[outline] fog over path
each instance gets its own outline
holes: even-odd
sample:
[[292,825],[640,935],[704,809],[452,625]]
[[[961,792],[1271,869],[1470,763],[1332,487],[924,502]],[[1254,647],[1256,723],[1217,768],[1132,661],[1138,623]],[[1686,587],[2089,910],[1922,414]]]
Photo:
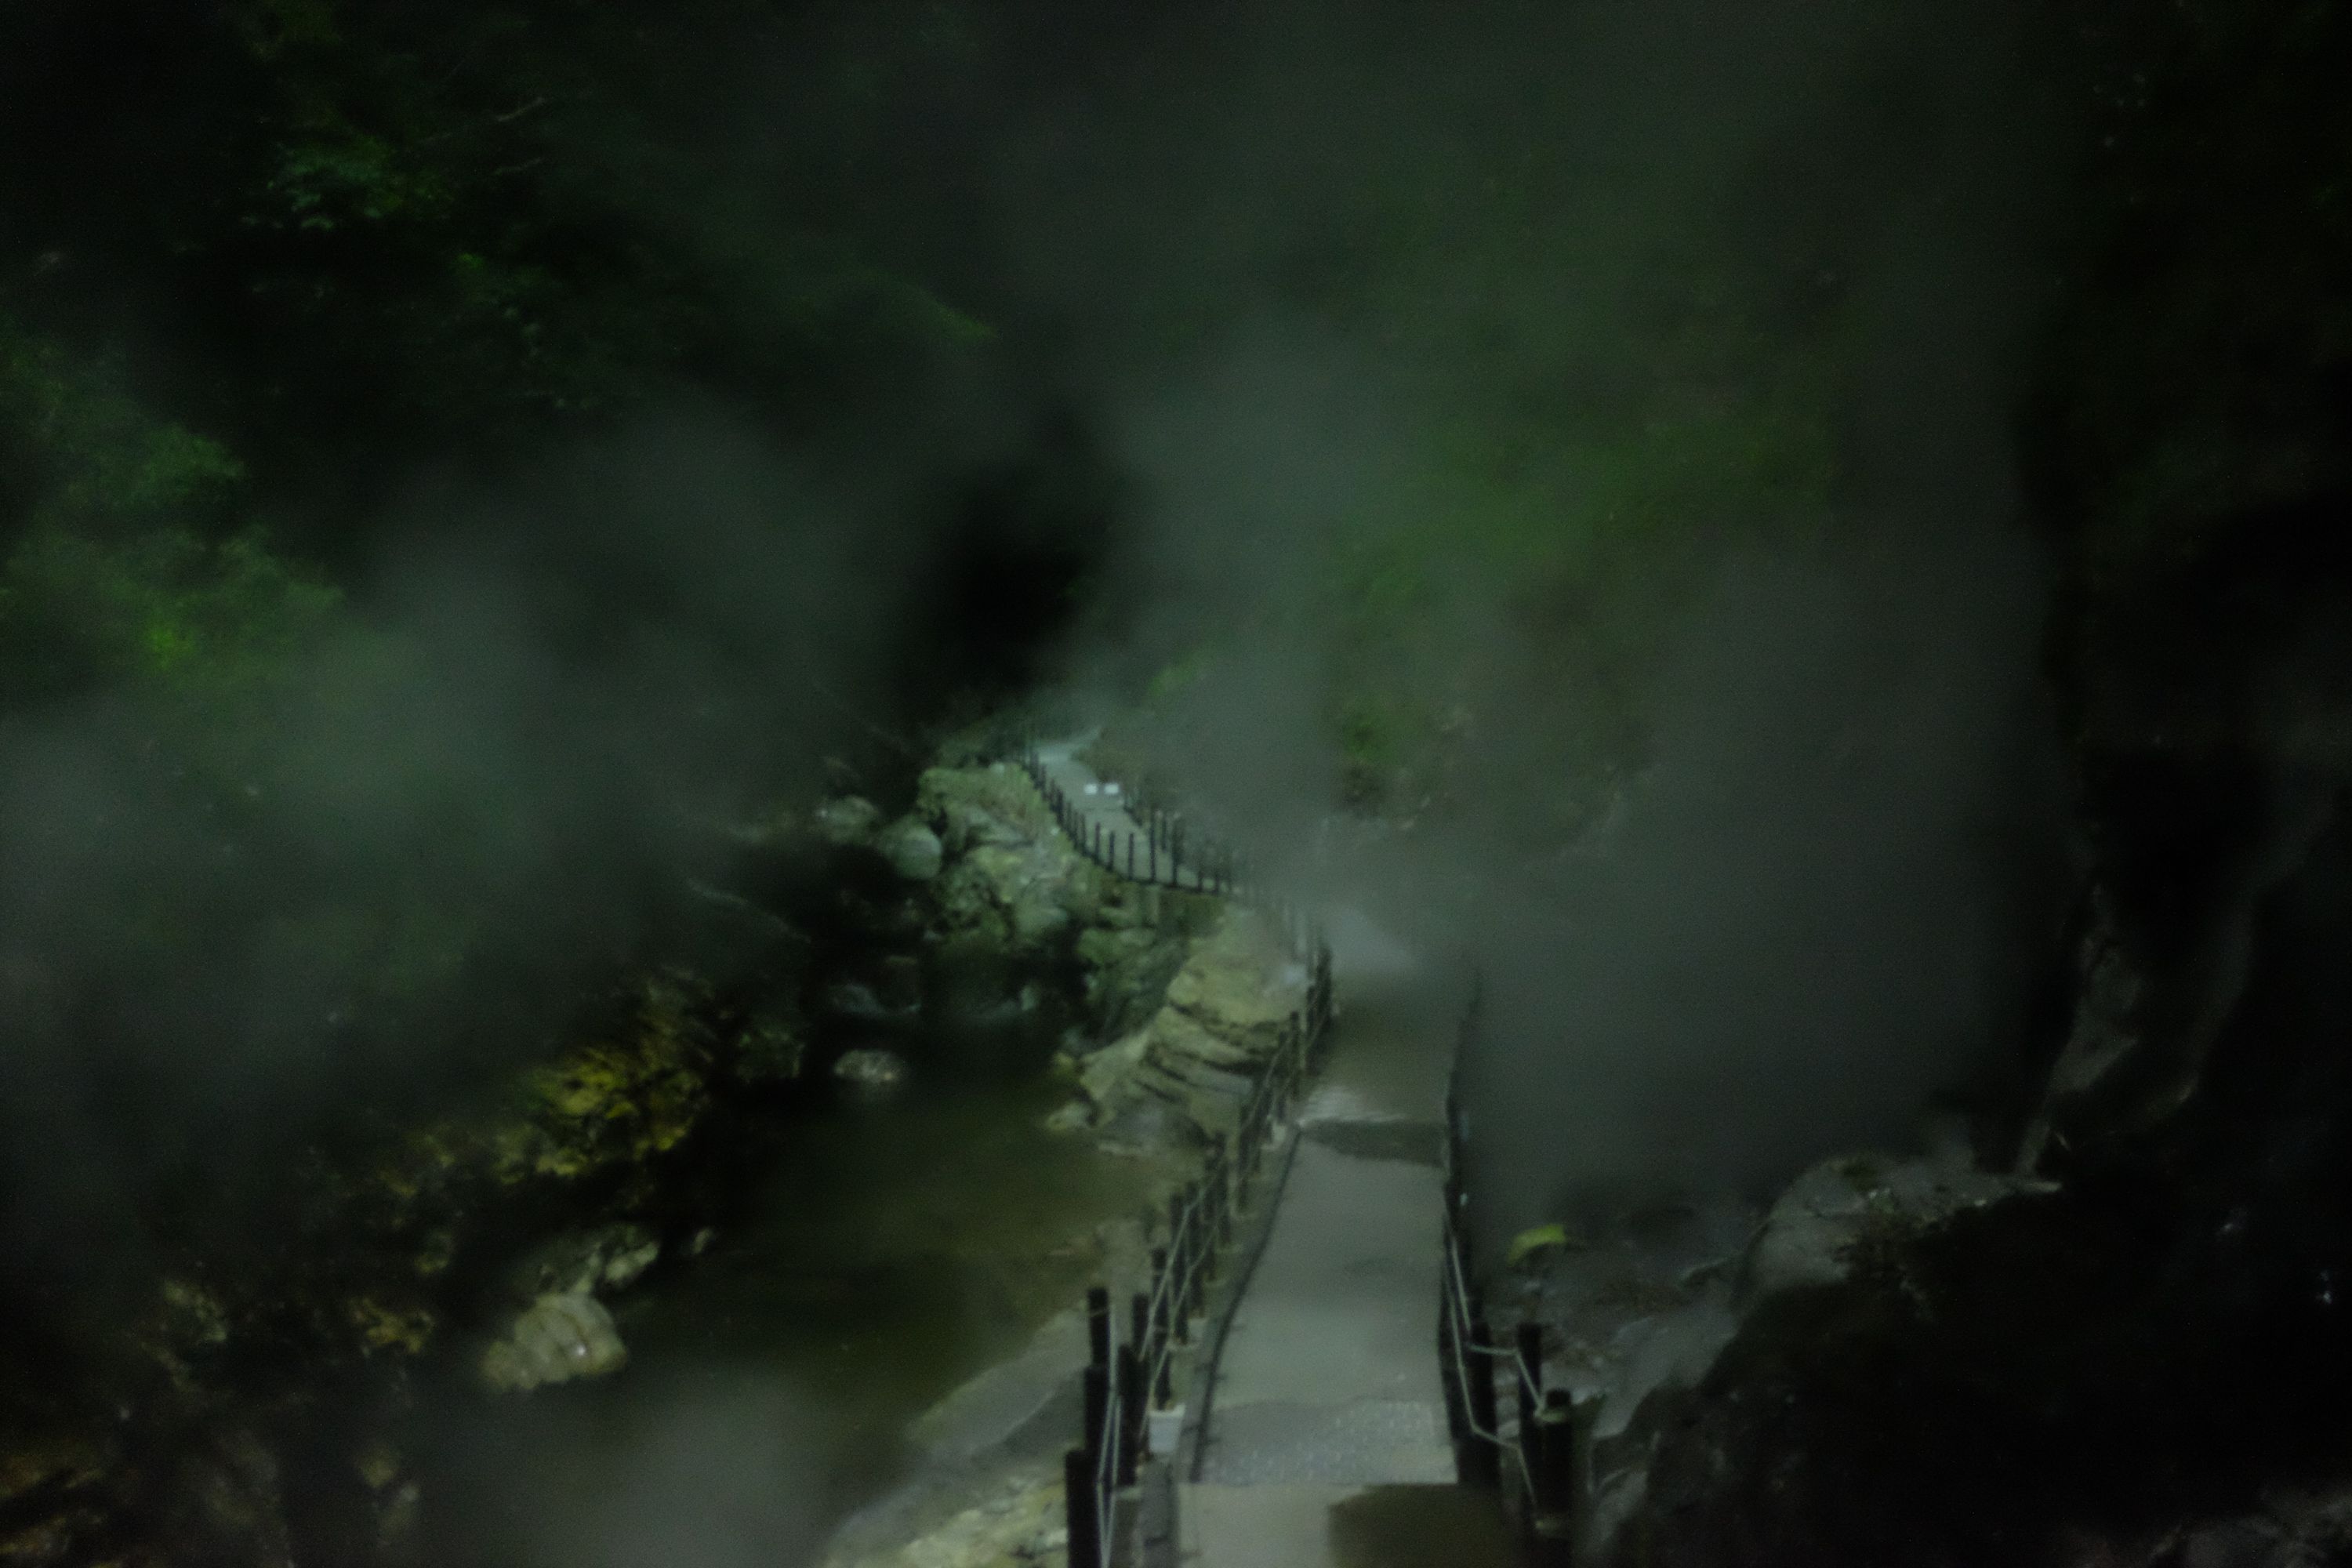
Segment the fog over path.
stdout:
[[1253,1266],[1219,1354],[1197,1469],[1178,1508],[1182,1550],[1208,1568],[1428,1562],[1411,1542],[1420,1534],[1467,1568],[1504,1552],[1490,1501],[1457,1491],[1435,1348],[1443,1192],[1438,1159],[1444,1091],[1458,1008],[1452,986],[1359,920],[1339,920],[1335,943],[1342,1001],[1329,1065],[1301,1112],[1295,1147],[1265,1248]]

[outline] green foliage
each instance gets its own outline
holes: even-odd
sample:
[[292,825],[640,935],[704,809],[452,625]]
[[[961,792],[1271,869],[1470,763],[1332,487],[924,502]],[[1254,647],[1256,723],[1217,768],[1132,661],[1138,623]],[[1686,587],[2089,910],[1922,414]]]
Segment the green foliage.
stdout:
[[247,221],[274,227],[325,232],[356,223],[377,224],[402,217],[426,222],[446,211],[450,194],[446,179],[438,170],[405,167],[388,142],[342,125],[329,125],[320,139],[281,146],[277,165],[261,188],[269,200],[263,215]]
[[221,503],[244,473],[243,466],[219,443],[149,415],[121,388],[121,364],[102,360],[92,365],[56,342],[24,333],[0,316],[0,422],[33,457],[54,492],[47,499],[58,513],[83,519],[153,521],[191,509],[210,510]]
[[254,694],[279,680],[328,626],[341,597],[334,588],[291,569],[251,532],[210,544],[182,530],[167,529],[102,542],[45,524],[22,540],[0,565],[0,670],[19,697],[84,689],[98,683],[128,682],[151,694],[210,701]]

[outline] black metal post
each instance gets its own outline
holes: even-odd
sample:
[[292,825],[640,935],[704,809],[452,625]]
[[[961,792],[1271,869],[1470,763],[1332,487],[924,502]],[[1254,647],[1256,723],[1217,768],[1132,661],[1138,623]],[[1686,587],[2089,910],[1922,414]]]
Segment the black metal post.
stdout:
[[1210,1246],[1212,1254],[1231,1242],[1232,1220],[1227,1139],[1223,1133],[1214,1135],[1210,1161],[1213,1226]]
[[1455,1303],[1451,1283],[1451,1260],[1442,1258],[1438,1301],[1437,1346],[1450,1442],[1454,1454],[1457,1481],[1467,1484],[1471,1479],[1466,1446],[1471,1440],[1466,1423],[1464,1357],[1459,1354],[1458,1333],[1455,1324]]
[[1190,1186],[1170,1198],[1170,1213],[1173,1273],[1169,1290],[1171,1329],[1175,1343],[1181,1346],[1190,1344],[1191,1286],[1196,1241],[1192,1232],[1183,1226],[1183,1215],[1189,1205]]
[[1193,1196],[1192,1222],[1189,1236],[1190,1266],[1186,1274],[1186,1309],[1188,1317],[1199,1314],[1206,1284],[1213,1275],[1215,1258],[1211,1237],[1212,1217],[1209,1211],[1212,1187],[1205,1174],[1188,1188]]
[[1574,1460],[1573,1408],[1567,1389],[1549,1389],[1534,1423],[1537,1440],[1528,1455],[1535,1489],[1532,1512],[1535,1568],[1570,1568],[1573,1540]]
[[1151,1250],[1152,1279],[1162,1309],[1153,1321],[1149,1348],[1159,1373],[1153,1395],[1155,1405],[1166,1407],[1172,1400],[1173,1357],[1169,1352],[1174,1326],[1171,1321],[1176,1304],[1174,1282],[1169,1273],[1170,1258],[1167,1249],[1156,1247]]
[[1122,1489],[1135,1484],[1145,1432],[1145,1409],[1142,1367],[1136,1345],[1120,1345],[1118,1354],[1118,1381],[1120,1407],[1120,1420],[1116,1459],[1115,1484]]
[[1089,1366],[1082,1373],[1082,1433],[1086,1450],[1091,1458],[1098,1460],[1108,1436],[1106,1429],[1109,1405],[1110,1374],[1108,1368]]
[[1089,1335],[1090,1364],[1107,1370],[1109,1364],[1111,1345],[1110,1295],[1107,1287],[1097,1285],[1089,1288],[1087,1293],[1087,1308]]
[[[1467,1413],[1474,1429],[1488,1434],[1499,1433],[1498,1403],[1495,1389],[1492,1336],[1475,1297],[1468,1303],[1468,1352],[1465,1361],[1467,1385],[1465,1391]],[[1474,1439],[1468,1453],[1473,1461],[1463,1479],[1491,1489],[1500,1486],[1500,1448],[1489,1438]]]
[[1070,1568],[1101,1568],[1101,1531],[1092,1457],[1084,1449],[1072,1448],[1065,1455],[1066,1519],[1068,1531],[1067,1560]]
[[1523,1321],[1517,1326],[1516,1349],[1519,1370],[1514,1380],[1517,1390],[1518,1428],[1523,1445],[1533,1429],[1535,1415],[1542,1396],[1543,1362],[1543,1329],[1539,1321]]

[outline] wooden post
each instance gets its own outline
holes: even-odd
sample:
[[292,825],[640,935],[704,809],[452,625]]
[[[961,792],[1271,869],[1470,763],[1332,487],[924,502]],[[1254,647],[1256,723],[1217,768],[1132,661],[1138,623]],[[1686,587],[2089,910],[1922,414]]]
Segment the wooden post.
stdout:
[[1093,1459],[1086,1450],[1073,1447],[1065,1455],[1066,1518],[1068,1531],[1067,1560],[1070,1568],[1101,1568],[1101,1529],[1097,1499]]
[[1126,836],[1127,843],[1127,855],[1126,874],[1131,880],[1135,877],[1137,867],[1137,849],[1135,834],[1130,830]]
[[1129,1342],[1137,1348],[1138,1354],[1148,1369],[1150,1340],[1150,1296],[1144,1291],[1136,1291],[1130,1297]]
[[1110,1359],[1110,1300],[1108,1288],[1097,1285],[1089,1288],[1087,1293],[1087,1308],[1089,1334],[1090,1365],[1108,1370]]

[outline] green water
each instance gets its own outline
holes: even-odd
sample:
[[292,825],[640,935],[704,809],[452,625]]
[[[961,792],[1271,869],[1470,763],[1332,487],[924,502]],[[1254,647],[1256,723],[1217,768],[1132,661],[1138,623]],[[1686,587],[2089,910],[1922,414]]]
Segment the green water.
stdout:
[[1141,1210],[1151,1193],[1150,1168],[1097,1153],[1086,1140],[1053,1136],[1037,1125],[1067,1091],[1041,1082],[957,1089],[880,1105],[848,1104],[793,1131],[753,1201],[754,1224],[720,1242],[692,1268],[622,1314],[623,1333],[644,1361],[696,1356],[772,1365],[825,1400],[838,1423],[859,1428],[897,1428],[980,1368],[1015,1351],[1044,1319],[1076,1303],[1100,1263],[1089,1234],[1101,1223]]
[[1066,1094],[1066,1088],[1034,1077],[1014,1082],[956,1082],[882,1103],[844,1102],[772,1129],[730,1226],[700,1256],[613,1303],[631,1361],[618,1375],[501,1401],[455,1387],[429,1409],[423,1441],[430,1522],[417,1560],[457,1568],[785,1568],[809,1560],[831,1525],[910,1474],[919,1458],[901,1436],[908,1422],[972,1375],[1018,1351],[1047,1318],[1076,1304],[1101,1265],[1094,1231],[1146,1207],[1161,1175],[1152,1163],[1100,1155],[1087,1140],[1047,1134],[1038,1123]]

